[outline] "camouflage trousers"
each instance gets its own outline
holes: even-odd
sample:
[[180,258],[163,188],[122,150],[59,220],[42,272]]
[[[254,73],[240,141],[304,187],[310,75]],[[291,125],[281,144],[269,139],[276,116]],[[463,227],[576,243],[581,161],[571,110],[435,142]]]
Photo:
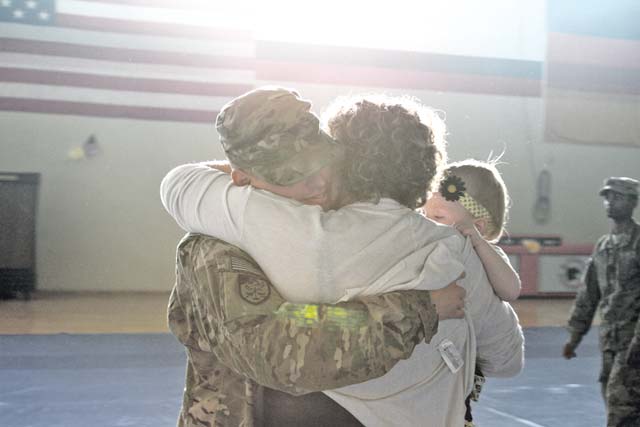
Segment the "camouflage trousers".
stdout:
[[602,368],[600,379],[602,386],[602,392],[605,400],[607,412],[607,427],[640,427],[640,368],[628,366],[625,361],[626,351],[617,352],[609,351],[604,351],[602,357]]

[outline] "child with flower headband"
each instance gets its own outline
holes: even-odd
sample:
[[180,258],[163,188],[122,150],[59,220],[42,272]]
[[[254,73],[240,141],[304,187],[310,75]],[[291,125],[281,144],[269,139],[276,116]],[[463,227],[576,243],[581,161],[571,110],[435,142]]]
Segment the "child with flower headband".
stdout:
[[[446,170],[438,192],[431,194],[424,208],[427,217],[437,222],[453,226],[470,239],[472,244],[482,263],[488,278],[497,296],[504,301],[510,302],[516,300],[520,293],[521,285],[519,277],[511,265],[504,251],[495,244],[503,233],[507,215],[508,203],[508,194],[503,179],[493,163],[470,159],[450,164]],[[466,400],[467,410],[465,426],[473,426],[469,400],[477,400],[484,378],[480,372],[476,372],[476,381],[473,392]]]
[[424,208],[427,217],[437,222],[454,226],[464,235],[470,237],[473,246],[481,260],[496,295],[504,301],[511,302],[519,297],[521,285],[519,278],[502,249],[495,245],[503,233],[507,215],[508,203],[508,193],[501,175],[492,163],[470,159],[450,164],[447,168],[438,192],[431,195]]

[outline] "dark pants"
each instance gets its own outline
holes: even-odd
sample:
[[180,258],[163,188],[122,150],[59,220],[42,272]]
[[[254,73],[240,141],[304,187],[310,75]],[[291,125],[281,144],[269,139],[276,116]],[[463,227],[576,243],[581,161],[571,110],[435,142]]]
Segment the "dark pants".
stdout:
[[258,402],[263,403],[256,408],[256,426],[273,427],[303,426],[308,427],[364,427],[361,423],[350,413],[324,394],[320,392],[312,393],[302,396],[294,396],[268,388],[262,388],[262,397],[258,396]]
[[606,406],[607,414],[607,427],[640,427],[640,369],[631,367],[626,364],[626,351],[615,352],[606,350],[602,353],[602,368],[600,379],[602,386],[602,391]]

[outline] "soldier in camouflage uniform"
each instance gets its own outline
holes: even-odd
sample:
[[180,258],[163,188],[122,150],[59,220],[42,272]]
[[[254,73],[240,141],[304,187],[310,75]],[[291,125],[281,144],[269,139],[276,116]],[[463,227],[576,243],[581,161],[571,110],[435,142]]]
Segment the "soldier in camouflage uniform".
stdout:
[[[176,280],[169,304],[168,317],[170,329],[187,349],[188,361],[185,392],[178,425],[195,427],[273,425],[295,425],[302,420],[308,426],[332,424],[338,426],[361,425],[352,415],[319,391],[361,382],[383,375],[400,360],[408,358],[416,345],[424,340],[428,342],[437,330],[438,314],[432,301],[444,301],[437,309],[460,318],[463,292],[459,287],[436,291],[406,291],[389,293],[337,304],[295,304],[285,301],[267,279],[257,264],[243,251],[214,238],[193,234],[185,237],[178,246]],[[309,111],[310,104],[293,92],[280,89],[261,89],[236,104],[235,117],[222,111],[218,118],[218,129],[221,121],[241,119],[247,126],[240,136],[221,132],[221,140],[231,162],[263,180],[267,190],[298,189],[305,180],[340,157],[340,149],[319,127],[317,118]],[[256,108],[267,102],[272,108]]]
[[[271,285],[255,262],[245,252],[211,237],[193,234],[186,236],[178,246],[177,263],[177,281],[170,298],[168,316],[171,331],[187,349],[188,361],[186,384],[179,426],[245,426],[260,425],[261,414],[256,412],[257,383],[295,395],[352,384],[383,375],[397,362],[410,356],[415,345],[436,334],[438,319],[428,291],[395,292],[332,305],[324,304],[295,304],[286,302]],[[307,424],[312,420],[314,414],[305,414]],[[325,398],[320,392],[316,398]]]
[[613,221],[611,233],[604,236],[596,243],[593,254],[585,273],[585,288],[578,293],[569,322],[570,338],[563,348],[563,357],[570,359],[576,356],[575,349],[589,329],[595,312],[598,307],[601,315],[600,344],[602,352],[602,367],[600,378],[607,411],[607,427],[640,427],[640,225],[633,220],[632,215],[638,200],[638,181],[629,178],[613,177],[607,179],[599,194],[605,198],[604,204],[608,215]]

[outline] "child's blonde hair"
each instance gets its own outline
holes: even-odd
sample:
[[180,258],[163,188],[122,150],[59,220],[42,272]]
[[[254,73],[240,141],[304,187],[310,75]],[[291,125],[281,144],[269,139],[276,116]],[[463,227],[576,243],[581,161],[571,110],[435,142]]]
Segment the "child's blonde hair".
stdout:
[[486,228],[483,237],[492,242],[497,242],[502,235],[507,221],[509,204],[509,198],[507,189],[501,175],[495,166],[498,160],[485,162],[471,159],[461,161],[449,164],[445,171],[445,177],[455,175],[464,182],[465,192],[488,211],[491,217],[491,221]]

